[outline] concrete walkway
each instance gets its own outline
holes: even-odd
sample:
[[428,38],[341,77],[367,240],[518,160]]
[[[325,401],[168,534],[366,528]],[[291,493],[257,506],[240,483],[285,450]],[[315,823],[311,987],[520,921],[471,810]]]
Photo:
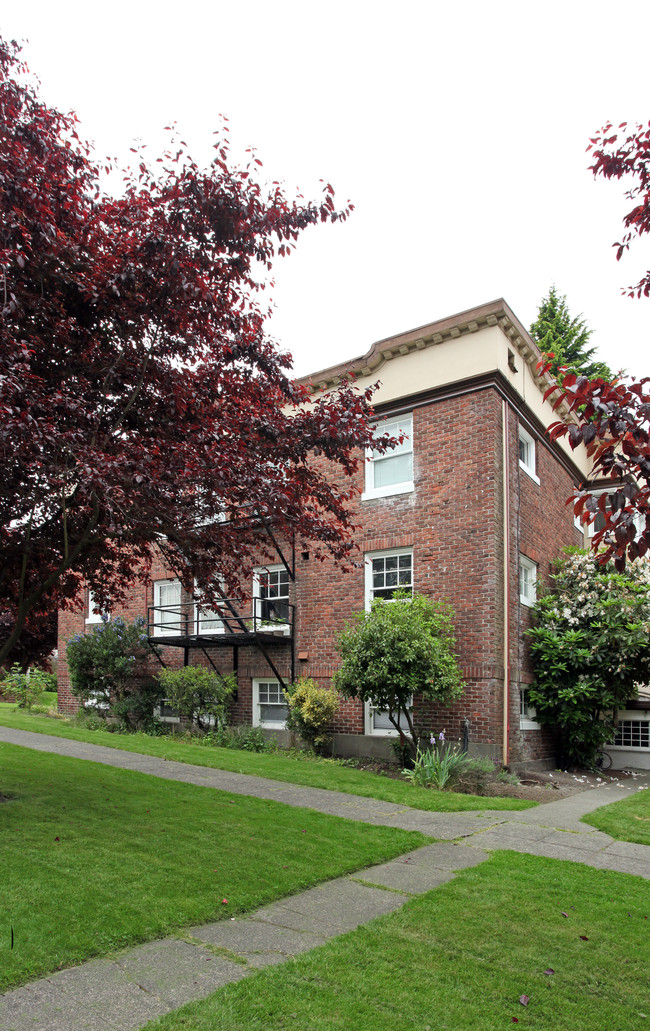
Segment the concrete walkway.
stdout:
[[0,727],[0,741],[158,776],[313,809],[362,822],[413,829],[437,838],[437,842],[391,861],[324,884],[275,903],[248,916],[191,928],[182,937],[165,939],[129,949],[112,959],[93,960],[0,996],[0,1030],[5,1031],[131,1031],[155,1018],[264,966],[279,963],[403,905],[405,901],[453,878],[454,872],[484,861],[492,850],[505,849],[579,862],[593,867],[629,873],[650,879],[650,847],[616,841],[580,821],[583,815],[650,784],[650,775],[639,776],[632,782],[614,782],[531,810],[466,813],[429,813],[386,802],[179,763],[105,747]]

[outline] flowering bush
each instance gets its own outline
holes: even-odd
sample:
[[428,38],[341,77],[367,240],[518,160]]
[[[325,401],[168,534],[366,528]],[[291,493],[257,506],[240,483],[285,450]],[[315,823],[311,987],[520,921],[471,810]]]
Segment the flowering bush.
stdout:
[[459,745],[451,746],[446,743],[444,732],[440,732],[437,740],[433,734],[430,738],[431,748],[423,751],[418,748],[412,769],[404,769],[404,774],[412,783],[422,787],[432,787],[439,790],[449,787],[458,779],[465,768],[471,761],[467,753],[460,750]]
[[106,618],[87,633],[74,635],[67,641],[67,657],[72,692],[85,705],[91,704],[107,713],[112,711],[128,720],[128,712],[137,712],[137,721],[142,722],[146,715],[151,716],[154,704],[160,699],[161,690],[150,674],[149,668],[153,649],[149,646],[146,620],[140,616],[130,624],[120,616],[110,620]]
[[289,709],[287,721],[287,728],[299,734],[314,750],[322,749],[330,738],[326,732],[332,721],[339,705],[339,697],[336,691],[318,686],[312,678],[302,677],[291,686],[286,694]]
[[553,590],[538,600],[534,608],[535,626],[528,632],[535,669],[535,683],[528,692],[539,722],[553,727],[558,735],[563,760],[584,765],[593,765],[596,751],[613,738],[617,708],[624,708],[628,699],[636,696],[638,684],[650,682],[650,564],[639,560],[629,564],[623,573],[617,573],[612,563],[598,564],[599,557],[571,548],[552,576]]

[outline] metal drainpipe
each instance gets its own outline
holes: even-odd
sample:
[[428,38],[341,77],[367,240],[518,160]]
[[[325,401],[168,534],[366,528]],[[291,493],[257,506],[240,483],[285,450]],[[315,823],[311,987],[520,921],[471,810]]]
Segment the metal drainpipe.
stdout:
[[508,407],[506,400],[502,399],[502,442],[503,474],[503,632],[503,656],[504,674],[503,697],[503,764],[507,765],[509,761],[509,699],[510,665],[509,638],[510,634],[509,601],[510,561],[509,550],[510,508],[509,486],[510,484],[509,467]]

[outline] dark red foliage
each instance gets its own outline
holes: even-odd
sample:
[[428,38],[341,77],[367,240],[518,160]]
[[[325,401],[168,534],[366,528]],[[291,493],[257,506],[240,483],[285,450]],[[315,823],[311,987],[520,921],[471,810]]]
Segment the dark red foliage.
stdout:
[[[308,391],[288,378],[289,361],[266,336],[260,285],[276,254],[288,253],[306,225],[346,218],[348,211],[336,212],[330,186],[318,204],[288,199],[277,183],[267,188],[258,179],[256,158],[246,168],[230,167],[225,131],[220,135],[210,169],[199,170],[181,143],[151,168],[140,158],[136,170],[124,174],[123,193],[116,198],[101,192],[99,167],[77,134],[76,119],[45,106],[20,63],[16,45],[0,42],[0,504],[0,607],[13,613],[14,630],[0,650],[1,663],[29,615],[70,603],[85,577],[101,607],[111,606],[158,548],[189,590],[195,578],[211,592],[218,573],[232,591],[254,561],[260,536],[252,512],[274,521],[277,534],[295,533],[315,548],[344,561],[352,547],[347,477],[356,470],[371,435],[370,391],[360,395],[348,384],[311,405]],[[326,478],[316,464],[329,458],[333,474]]]
[[[549,430],[552,439],[567,435],[572,449],[584,444],[593,464],[591,477],[612,480],[612,489],[596,497],[586,490],[578,491],[574,501],[574,513],[592,522],[601,513],[603,526],[594,534],[592,547],[601,552],[602,562],[613,559],[617,569],[623,570],[626,560],[645,556],[650,545],[650,376],[640,380],[616,378],[613,382],[577,376],[571,373],[563,377],[562,386],[552,386],[544,396],[553,396],[555,409],[565,402],[571,414],[565,421],[554,423]],[[616,245],[618,261],[634,238],[650,233],[650,126],[637,125],[630,129],[624,121],[615,130],[610,122],[591,139],[588,148],[594,160],[589,170],[608,179],[631,177],[636,181],[625,193],[634,206],[623,219],[627,232]],[[632,297],[650,296],[650,269],[636,285],[625,291]],[[550,362],[540,362],[544,372],[550,371]]]
[[[591,139],[587,150],[592,152],[594,163],[589,167],[595,176],[601,175],[608,179],[619,179],[632,176],[636,181],[626,192],[626,196],[634,205],[624,218],[626,232],[620,241],[615,244],[617,261],[628,248],[632,240],[650,232],[650,123],[646,126],[639,124],[628,128],[628,123],[624,122],[615,128],[609,122]],[[650,270],[648,270],[638,283],[625,291],[631,297],[650,296]]]
[[[619,571],[624,568],[626,557],[632,560],[645,555],[650,545],[650,405],[649,378],[627,382],[619,380],[609,383],[601,379],[592,380],[570,373],[565,376],[561,386],[554,385],[547,390],[545,397],[554,396],[554,409],[566,402],[572,419],[554,423],[548,428],[552,440],[566,435],[573,450],[583,442],[592,461],[592,476],[613,480],[612,490],[596,497],[586,490],[577,491],[574,508],[575,515],[588,514],[590,523],[601,512],[604,526],[593,535],[593,548],[602,550],[603,561],[613,558]],[[540,363],[546,372],[551,367]]]

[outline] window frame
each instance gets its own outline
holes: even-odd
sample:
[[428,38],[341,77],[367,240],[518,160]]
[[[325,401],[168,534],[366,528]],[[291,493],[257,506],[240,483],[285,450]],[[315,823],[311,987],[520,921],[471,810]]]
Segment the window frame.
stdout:
[[[536,442],[534,437],[519,423],[518,432],[518,447],[519,465],[536,484],[540,486],[540,480],[536,470]],[[522,461],[520,450],[520,444],[524,444],[526,454],[526,458]]]
[[[411,555],[411,593],[413,594],[415,588],[414,579],[414,547],[402,547],[370,552],[364,554],[364,569],[365,579],[364,588],[366,613],[370,611],[373,599],[373,572],[372,559],[379,558],[398,557],[404,555]],[[383,712],[387,710],[380,710],[367,700],[364,704],[364,717],[365,733],[370,736],[389,737],[398,737],[398,731],[394,728],[375,728],[374,723],[375,712]],[[386,599],[389,603],[394,599]],[[411,712],[412,710],[412,696],[411,698]]]
[[[271,721],[262,719],[260,713],[261,704],[259,696],[259,690],[261,685],[275,685],[281,693],[282,691],[282,686],[279,681],[273,678],[263,677],[254,677],[252,680],[252,726],[264,729],[277,730],[286,730],[286,718],[281,721]],[[281,704],[267,702],[263,704]],[[288,703],[285,703],[287,710],[288,714]]]
[[[519,593],[520,603],[527,607],[531,608],[535,605],[537,598],[538,564],[524,555],[520,553],[519,560]],[[523,585],[522,574],[523,569],[533,573],[534,577],[532,583],[534,590],[534,596],[532,600],[527,597],[522,590],[522,583]]]
[[[391,426],[398,427],[400,423],[410,422],[410,432],[405,435],[405,441],[395,449],[375,458],[373,448],[367,448],[365,455],[365,481],[364,490],[361,497],[361,501],[398,495],[413,492],[414,488],[414,454],[413,431],[413,412],[409,411],[397,416],[390,416],[375,423],[375,429],[383,434],[387,432],[392,436],[399,436],[403,431],[391,430]],[[409,479],[403,480],[381,487],[375,486],[375,472],[377,464],[409,453],[411,457],[411,475]],[[404,447],[407,440],[410,446]]]
[[[198,636],[206,636],[227,633],[228,627],[223,618],[219,613],[213,610],[203,608],[200,604],[196,595],[198,588],[196,579],[194,582],[195,593],[194,604],[194,623],[196,632]],[[210,627],[203,631],[201,629],[201,619],[208,621],[218,622],[219,627]]]
[[[274,632],[281,632],[288,636],[290,632],[291,610],[291,578],[283,563],[255,567],[253,575],[253,622],[255,631],[268,625]],[[262,602],[266,600],[262,596],[263,578],[265,574],[272,574],[277,572],[287,574],[287,595],[278,595],[277,601],[287,601],[289,619],[286,623],[264,621],[261,616]]]
[[103,612],[99,609],[97,607],[94,601],[94,593],[91,588],[87,588],[87,610],[88,614],[85,618],[85,625],[97,625],[110,619],[110,612]]
[[[182,586],[180,580],[171,578],[164,578],[153,582],[153,637],[170,637],[182,634],[183,629],[182,618]],[[158,614],[158,610],[164,608],[173,610],[173,606],[162,606],[160,599],[161,586],[178,585],[178,612],[179,620],[177,629],[169,628],[161,625],[156,622],[156,618]]]
[[520,685],[519,689],[520,701],[520,730],[541,730],[541,724],[537,721],[535,707],[528,702],[527,697],[529,689]]
[[[374,599],[373,574],[372,559],[398,557],[405,555],[410,555],[411,559],[411,592],[413,595],[414,589],[414,551],[413,547],[402,547],[364,553],[364,586],[365,610],[369,612]],[[398,585],[395,589],[400,589]],[[385,599],[390,601],[393,599]]]

